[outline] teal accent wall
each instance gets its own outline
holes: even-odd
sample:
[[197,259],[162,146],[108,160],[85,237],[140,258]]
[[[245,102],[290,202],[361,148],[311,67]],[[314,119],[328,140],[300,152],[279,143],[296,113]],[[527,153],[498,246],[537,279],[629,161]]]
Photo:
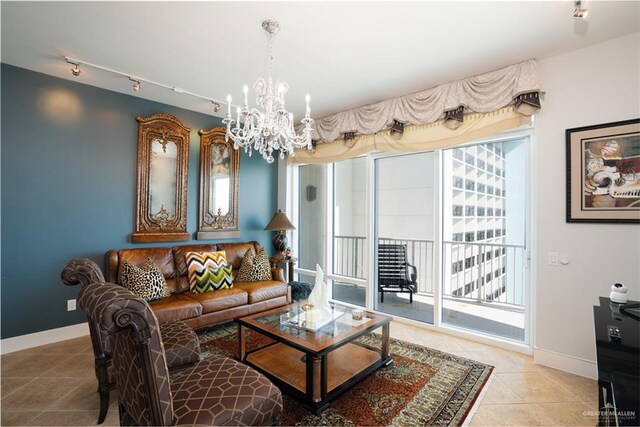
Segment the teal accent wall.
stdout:
[[[188,243],[131,244],[130,236],[134,229],[136,188],[137,134],[136,116],[147,116],[161,112],[174,115],[191,128],[188,187],[187,228],[194,240],[197,229],[199,178],[199,137],[196,131],[221,125],[219,118],[98,88],[72,81],[1,64],[1,295],[1,339],[85,322],[82,311],[66,312],[66,300],[75,298],[79,289],[61,284],[60,272],[67,261],[75,257],[88,257],[103,266],[105,252],[110,249],[152,246],[169,246]],[[237,241],[257,240],[269,250],[271,233],[263,230],[276,209],[277,165],[267,163],[259,156],[249,157],[243,153],[240,163],[239,225],[241,236]]]

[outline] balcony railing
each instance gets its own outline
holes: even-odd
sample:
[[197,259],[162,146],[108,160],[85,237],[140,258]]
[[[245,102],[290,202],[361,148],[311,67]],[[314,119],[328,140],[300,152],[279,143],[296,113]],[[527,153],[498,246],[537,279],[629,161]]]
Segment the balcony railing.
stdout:
[[[500,243],[468,242],[458,242],[444,241],[443,245],[442,260],[444,284],[442,293],[444,298],[502,305],[519,310],[524,306],[525,246]],[[407,248],[407,258],[409,263],[416,266],[417,272],[418,293],[433,296],[435,287],[434,241],[422,239],[401,239],[380,237],[377,244],[404,244]],[[368,272],[368,258],[366,252],[366,238],[362,236],[334,236],[334,274],[343,276],[366,280]]]
[[484,303],[488,302],[512,306],[519,309],[524,306],[524,292],[526,255],[524,246],[500,243],[478,242],[458,242],[444,241],[443,246],[443,270],[444,284],[443,295],[449,297]]
[[334,274],[361,279],[366,279],[368,267],[366,260],[365,248],[366,238],[361,236],[334,236],[334,253],[335,257],[334,270]]

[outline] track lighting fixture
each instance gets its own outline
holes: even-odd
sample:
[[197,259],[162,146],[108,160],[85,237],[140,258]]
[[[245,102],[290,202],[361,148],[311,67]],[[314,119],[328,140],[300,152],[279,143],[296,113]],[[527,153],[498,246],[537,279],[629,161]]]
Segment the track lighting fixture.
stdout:
[[129,77],[129,80],[133,82],[132,87],[133,90],[137,92],[140,91],[141,86],[140,81],[131,77]]
[[579,19],[586,19],[588,15],[588,9],[582,0],[575,0],[574,3],[575,9],[574,7],[573,17]]
[[64,56],[64,61],[75,66],[71,70],[73,75],[77,77],[81,74],[80,65],[82,65],[94,68],[128,78],[128,80],[132,82],[132,87],[133,91],[139,92],[141,87],[142,82],[152,85],[159,86],[177,93],[190,95],[191,96],[209,101],[213,104],[213,111],[216,113],[220,111],[221,107],[221,102],[216,99],[187,91],[179,87],[172,85],[168,85],[163,83],[137,77],[132,77],[131,74],[123,72],[100,65],[91,63],[81,60]]
[[79,62],[75,62],[65,57],[66,62],[74,66],[71,70],[72,74],[77,77],[78,76],[81,74],[81,70],[79,66]]

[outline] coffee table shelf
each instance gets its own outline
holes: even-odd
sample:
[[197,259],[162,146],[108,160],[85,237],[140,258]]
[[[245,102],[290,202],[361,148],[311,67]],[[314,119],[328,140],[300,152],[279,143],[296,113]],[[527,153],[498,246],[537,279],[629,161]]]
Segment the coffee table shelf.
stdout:
[[[305,353],[281,343],[277,343],[271,346],[261,349],[248,355],[246,359],[251,365],[263,371],[268,371],[273,375],[302,392],[306,393],[306,370]],[[327,392],[331,392],[351,379],[356,375],[381,360],[380,353],[354,344],[347,344],[327,354]]]

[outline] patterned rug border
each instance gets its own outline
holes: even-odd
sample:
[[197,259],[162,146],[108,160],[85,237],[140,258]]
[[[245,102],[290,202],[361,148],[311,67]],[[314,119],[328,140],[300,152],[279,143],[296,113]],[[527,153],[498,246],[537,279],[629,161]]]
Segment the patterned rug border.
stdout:
[[[394,338],[390,338],[389,350],[391,354],[422,361],[438,368],[436,375],[446,375],[447,367],[440,366],[450,361],[449,370],[462,365],[468,368],[466,375],[459,379],[454,388],[443,397],[441,406],[435,409],[430,419],[430,425],[467,425],[472,419],[489,386],[494,373],[495,367],[474,360],[421,345]],[[237,332],[237,325],[234,321],[201,329],[196,332],[201,343],[206,343],[217,339],[226,338]],[[375,331],[358,338],[359,344],[372,348],[379,348],[381,335]],[[410,420],[402,420],[402,415],[409,412],[402,410],[392,421],[389,425],[416,425]],[[203,351],[203,357],[209,357],[213,355],[222,355],[229,356],[221,348],[213,351]],[[405,409],[420,400],[418,394],[406,404]],[[460,389],[468,381],[473,382],[472,388],[466,391]],[[435,391],[426,387],[419,392],[432,393]],[[456,394],[462,394],[462,400],[454,403]],[[425,354],[425,360],[421,360],[415,353]]]
[[485,380],[480,391],[477,395],[472,405],[469,409],[465,415],[461,424],[463,426],[468,426],[471,422],[475,416],[480,405],[493,381],[495,377],[495,367],[492,366],[491,371],[489,375]]

